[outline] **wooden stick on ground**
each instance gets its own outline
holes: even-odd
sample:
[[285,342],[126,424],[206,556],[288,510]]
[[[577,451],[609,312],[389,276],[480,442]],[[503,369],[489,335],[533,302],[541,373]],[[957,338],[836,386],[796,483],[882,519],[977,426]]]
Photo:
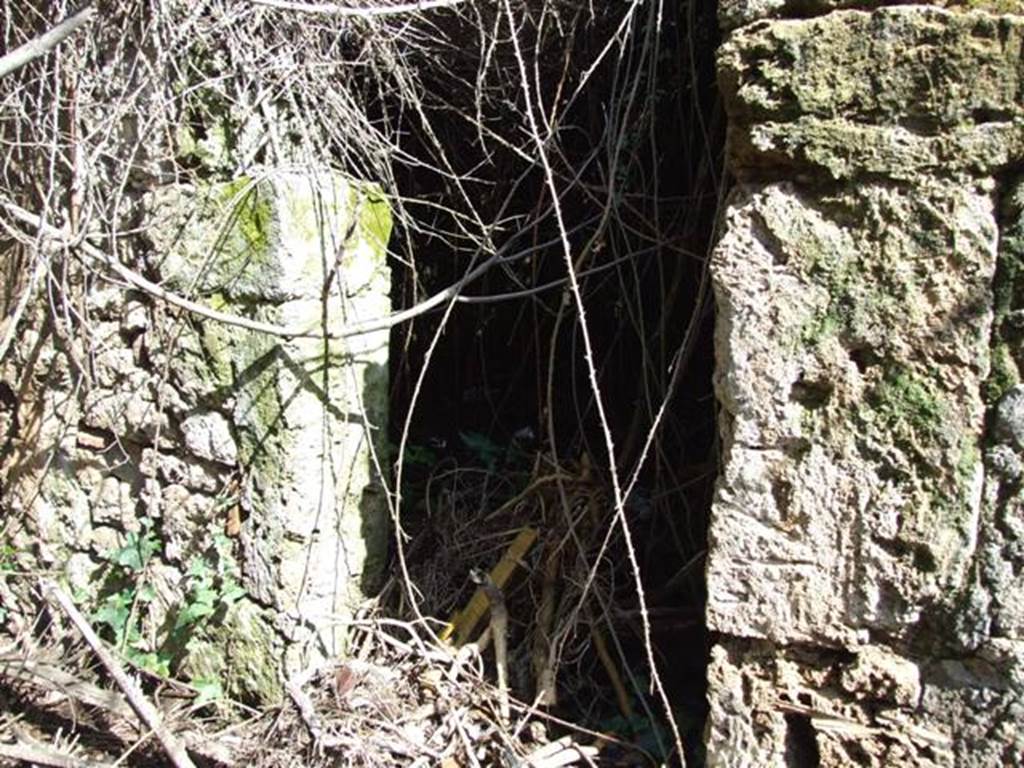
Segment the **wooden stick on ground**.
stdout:
[[195,768],[183,745],[164,725],[157,711],[144,696],[136,684],[125,672],[119,663],[107,650],[88,622],[78,610],[68,595],[56,583],[44,581],[42,585],[43,592],[52,596],[75,626],[124,694],[132,708],[147,727],[153,731],[167,755],[176,768]]
[[80,758],[67,756],[55,751],[51,747],[35,744],[10,744],[0,743],[0,757],[24,763],[55,768],[112,768],[112,764],[87,761]]
[[508,613],[503,592],[489,574],[473,569],[469,577],[483,589],[490,604],[490,628],[494,646],[499,695],[499,709],[502,722],[508,724],[510,713],[509,705],[507,653]]
[[285,689],[295,706],[313,741],[314,749],[321,754],[325,748],[336,748],[343,744],[339,740],[324,735],[321,722],[311,698],[304,692],[303,687],[306,683],[315,676],[316,670],[311,669],[297,675],[285,683]]

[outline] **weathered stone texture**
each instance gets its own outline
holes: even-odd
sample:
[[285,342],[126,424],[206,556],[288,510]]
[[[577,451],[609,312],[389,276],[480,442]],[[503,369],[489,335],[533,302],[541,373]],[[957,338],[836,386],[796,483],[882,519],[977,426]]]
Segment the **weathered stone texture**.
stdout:
[[813,19],[754,24],[736,31],[723,45],[719,54],[719,79],[730,116],[729,138],[730,166],[740,176],[787,173],[812,178],[845,179],[868,175],[913,181],[924,173],[947,177],[963,172],[990,174],[1024,154],[1024,18],[973,13],[957,14],[932,7],[875,11],[844,11]]
[[[832,11],[847,9],[869,10],[895,4],[890,0],[720,0],[718,6],[719,24],[723,30],[730,31],[763,19],[796,18],[823,16]],[[1024,4],[1019,0],[938,0],[926,4],[933,7],[950,7],[960,11],[970,9],[987,12],[994,15],[1024,13]]]
[[[1021,501],[1023,390],[1015,389],[1024,352],[1017,312],[1024,307],[1017,233],[1024,230],[1011,170],[1024,159],[1024,18],[901,6],[868,11],[835,11],[815,18],[764,21],[737,28],[720,51],[720,79],[730,119],[728,158],[738,183],[727,204],[712,267],[718,306],[716,339],[724,462],[712,515],[708,561],[708,624],[719,636],[709,673],[708,764],[773,766],[1010,765],[1024,761],[1024,733],[1018,733],[1023,696],[1024,510]],[[722,8],[734,20],[796,11],[795,6],[734,3]]]
[[[728,456],[715,509],[712,542],[716,556],[709,565],[709,620],[716,629],[735,635],[845,645],[867,641],[871,630],[905,638],[922,616],[961,583],[974,548],[981,488],[982,381],[986,375],[991,304],[990,282],[995,265],[995,226],[990,195],[953,186],[936,188],[931,194],[867,185],[834,195],[803,196],[787,184],[773,184],[733,195],[715,262],[718,304],[719,396],[722,404],[724,448]],[[922,237],[937,209],[947,212],[947,228]],[[957,250],[939,250],[952,241],[960,244]]]
[[[388,517],[379,473],[386,460],[384,436],[387,371],[387,330],[324,342],[319,332],[335,333],[356,322],[388,315],[390,283],[382,252],[390,231],[390,212],[378,194],[331,175],[318,179],[280,172],[264,180],[246,180],[199,190],[175,187],[153,197],[155,223],[150,232],[168,285],[191,289],[225,311],[311,332],[312,337],[284,339],[258,332],[207,323],[200,330],[182,329],[179,358],[171,365],[172,377],[184,386],[199,386],[198,398],[212,403],[226,415],[199,411],[181,423],[186,444],[203,459],[240,465],[239,502],[246,524],[241,528],[242,569],[250,595],[275,612],[273,621],[289,640],[295,665],[307,656],[342,652],[344,632],[336,629],[362,598],[382,565]],[[237,434],[237,448],[226,428]]]
[[[24,567],[64,567],[72,587],[93,598],[130,534],[154,537],[157,551],[137,586],[158,595],[147,607],[155,647],[184,674],[219,680],[236,696],[266,700],[278,697],[282,664],[291,672],[315,657],[343,651],[343,633],[335,631],[371,587],[382,566],[389,518],[380,474],[386,464],[387,330],[328,340],[321,334],[388,315],[390,283],[384,254],[391,224],[389,208],[376,189],[335,176],[274,172],[264,177],[196,187],[159,187],[147,198],[136,255],[166,288],[219,311],[310,332],[310,337],[284,337],[224,324],[200,315],[182,315],[159,301],[109,286],[90,292],[83,310],[82,338],[59,338],[42,305],[0,372],[3,383],[19,394],[7,475],[3,498],[12,514],[6,534],[30,559]],[[174,636],[193,589],[231,590],[235,571],[245,596],[233,594],[216,605],[219,613],[186,638]]]

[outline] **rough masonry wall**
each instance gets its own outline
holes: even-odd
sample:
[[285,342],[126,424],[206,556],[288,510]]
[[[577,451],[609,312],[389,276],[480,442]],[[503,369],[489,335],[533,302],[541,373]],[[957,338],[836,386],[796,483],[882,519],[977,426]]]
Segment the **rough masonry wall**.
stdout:
[[251,321],[307,332],[302,338],[230,325],[78,271],[72,262],[66,295],[43,293],[0,372],[4,450],[4,548],[16,554],[16,569],[50,571],[69,584],[96,625],[134,661],[155,671],[174,673],[249,701],[273,701],[280,696],[281,679],[317,659],[344,651],[344,624],[381,572],[389,520],[381,476],[386,466],[387,329],[330,339],[324,337],[388,315],[390,286],[385,254],[392,218],[377,189],[334,175],[275,171],[230,182],[156,187],[141,204],[140,225],[125,259],[169,291],[209,309]]
[[728,33],[719,54],[720,81],[729,118],[728,163],[735,178],[713,264],[718,311],[716,338],[724,463],[712,515],[708,561],[708,624],[717,637],[709,673],[708,765],[748,766],[1010,765],[1024,761],[1024,621],[1024,523],[1019,483],[1024,445],[1024,389],[1014,389],[1022,351],[1017,290],[1021,205],[1018,170],[1024,157],[1024,17],[913,6],[861,10],[799,9],[801,17],[786,3],[729,2],[720,14]]

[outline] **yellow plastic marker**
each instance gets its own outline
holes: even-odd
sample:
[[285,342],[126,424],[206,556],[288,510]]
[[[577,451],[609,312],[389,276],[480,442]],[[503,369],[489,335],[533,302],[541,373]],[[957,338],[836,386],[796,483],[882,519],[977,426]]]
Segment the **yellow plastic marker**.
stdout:
[[[489,602],[482,588],[476,590],[464,609],[455,614],[440,634],[440,640],[451,642],[454,634],[454,645],[458,647],[464,645],[472,636],[478,624],[487,612]],[[490,572],[491,579],[499,588],[503,587],[537,538],[539,532],[533,528],[523,528],[508,547],[502,558]]]

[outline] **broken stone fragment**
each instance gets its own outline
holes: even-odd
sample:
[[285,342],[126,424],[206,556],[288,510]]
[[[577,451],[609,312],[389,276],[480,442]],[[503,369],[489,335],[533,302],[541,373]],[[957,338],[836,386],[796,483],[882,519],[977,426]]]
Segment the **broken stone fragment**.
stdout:
[[189,417],[180,425],[186,447],[190,453],[200,458],[228,465],[236,465],[238,458],[238,450],[227,419],[217,412],[202,412]]
[[208,497],[192,493],[182,485],[169,485],[162,489],[161,505],[163,514],[161,532],[165,556],[170,562],[183,564],[209,544],[210,524],[215,517],[213,506],[213,500]]
[[143,443],[151,441],[159,434],[163,434],[166,442],[167,418],[158,410],[146,383],[125,382],[116,389],[98,389],[87,392],[82,407],[82,426],[96,430],[109,432],[130,441]]
[[918,665],[882,647],[868,646],[858,651],[856,662],[842,671],[842,687],[860,698],[889,702],[902,706],[913,707],[917,705],[921,694],[921,677]]
[[121,524],[125,517],[134,512],[135,502],[132,497],[130,485],[119,480],[115,476],[107,475],[99,481],[91,501],[92,519],[93,523],[99,525],[116,525]]
[[193,461],[186,461],[175,455],[157,452],[148,448],[142,451],[142,469],[144,473],[152,473],[155,469],[161,481],[170,484],[181,484],[192,490],[207,493],[214,493],[224,481],[219,477],[216,465]]
[[1009,444],[1018,450],[1024,449],[1024,385],[1018,385],[1009,389],[1000,400],[996,407],[994,415],[993,430],[994,437],[1001,442]]

